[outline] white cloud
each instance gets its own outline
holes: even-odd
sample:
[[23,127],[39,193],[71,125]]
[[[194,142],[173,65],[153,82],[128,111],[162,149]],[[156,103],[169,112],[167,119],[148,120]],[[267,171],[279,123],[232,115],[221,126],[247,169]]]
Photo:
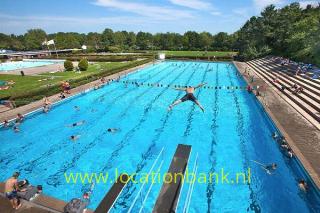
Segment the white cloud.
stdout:
[[222,14],[222,13],[218,11],[214,11],[210,13],[214,16],[221,16]]
[[50,33],[52,32],[63,31],[69,32],[71,31],[84,32],[95,31],[103,30],[107,25],[116,29],[118,25],[126,28],[136,25],[141,26],[159,24],[160,22],[156,20],[145,19],[144,17],[121,16],[111,17],[90,18],[88,17],[77,17],[55,16],[16,16],[5,14],[0,14],[0,32],[5,33],[25,33],[28,29],[37,28],[41,28],[45,30]]
[[143,3],[136,3],[127,1],[119,0],[96,0],[95,5],[102,6],[108,8],[112,8],[136,14],[160,20],[170,20],[188,18],[192,18],[193,16],[191,12],[187,10],[183,10],[175,9],[168,7],[159,6],[155,6]]
[[284,0],[253,0],[254,5],[255,7],[259,12],[267,6],[272,4],[276,6],[280,6],[286,3],[286,1]]
[[312,5],[314,7],[318,6],[320,2],[320,1],[299,1],[299,3],[301,7],[302,8],[306,8],[308,4],[309,5]]
[[197,10],[209,10],[213,9],[213,5],[207,2],[206,2],[199,0],[170,0],[170,2],[177,5],[186,7]]
[[250,13],[250,8],[236,8],[231,11],[235,14],[235,15],[247,18],[251,17],[250,16],[249,11]]

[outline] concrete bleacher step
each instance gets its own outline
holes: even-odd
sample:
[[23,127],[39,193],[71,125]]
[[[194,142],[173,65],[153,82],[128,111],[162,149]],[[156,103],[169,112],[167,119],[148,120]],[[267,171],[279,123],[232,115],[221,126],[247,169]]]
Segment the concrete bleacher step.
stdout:
[[289,75],[294,76],[302,81],[303,81],[319,89],[320,87],[320,81],[318,80],[313,79],[307,76],[299,74],[298,76],[295,76],[295,74],[294,74],[296,70],[288,67],[289,66],[283,66],[279,64],[278,64],[274,61],[269,59],[265,59],[265,61],[270,63],[274,64],[274,66],[280,69],[281,71],[281,69]]
[[314,80],[302,74],[295,75],[295,70],[290,70],[289,68],[282,66],[271,60],[262,59],[258,59],[265,64],[267,64],[275,69],[276,69],[280,71],[288,76],[295,78],[295,79],[305,83],[315,88],[320,89],[320,84],[316,82],[312,81]]
[[269,62],[266,62],[262,60],[252,60],[254,61],[258,61],[263,66],[267,66],[270,71],[272,71],[276,72],[280,75],[286,78],[292,82],[296,83],[302,86],[306,89],[313,93],[314,94],[320,97],[320,88],[317,87],[312,84],[308,84],[311,82],[306,82],[304,79],[302,82],[302,80],[298,78],[297,79],[295,75],[289,75],[284,72],[283,72],[277,67],[276,67]]
[[[274,83],[272,78],[262,71],[261,71],[250,62],[247,62],[253,70],[267,82],[271,85],[276,88],[289,99],[290,99],[290,105],[294,107],[299,113],[306,117],[305,113],[309,115],[307,119],[312,123],[317,126],[320,122],[320,118],[317,111],[310,106],[303,102],[300,98],[293,96],[289,93],[285,91],[281,91],[281,86]],[[306,112],[304,113],[302,111]],[[294,106],[293,104],[294,102]]]
[[[293,93],[294,90],[291,87],[293,86],[294,82],[292,82],[287,78],[279,74],[279,72],[264,68],[267,66],[255,61],[251,63],[253,63],[260,69],[265,71],[268,73],[272,73],[274,77],[277,77],[279,82],[287,87],[287,89]],[[320,96],[317,95],[312,93],[312,92],[305,90],[301,93],[295,95],[302,99],[317,110],[319,113],[320,111]]]

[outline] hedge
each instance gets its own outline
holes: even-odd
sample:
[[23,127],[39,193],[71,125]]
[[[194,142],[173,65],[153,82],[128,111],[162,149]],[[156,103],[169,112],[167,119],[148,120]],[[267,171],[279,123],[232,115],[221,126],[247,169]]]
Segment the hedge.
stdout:
[[[49,96],[60,93],[61,91],[61,87],[60,83],[55,83],[57,84],[52,84],[51,86],[40,88],[34,90],[26,91],[25,93],[21,93],[17,95],[12,95],[2,99],[6,100],[10,99],[15,101],[17,107],[42,99],[45,96]],[[149,58],[143,60],[132,63],[122,67],[119,67],[108,70],[104,70],[100,72],[93,74],[89,76],[85,76],[73,79],[70,79],[69,82],[72,88],[74,88],[93,81],[99,79],[99,78],[108,76],[122,71],[128,69],[138,66],[139,66],[152,61],[153,60]]]
[[81,59],[78,65],[78,66],[81,72],[82,71],[86,71],[88,68],[88,60],[86,59]]

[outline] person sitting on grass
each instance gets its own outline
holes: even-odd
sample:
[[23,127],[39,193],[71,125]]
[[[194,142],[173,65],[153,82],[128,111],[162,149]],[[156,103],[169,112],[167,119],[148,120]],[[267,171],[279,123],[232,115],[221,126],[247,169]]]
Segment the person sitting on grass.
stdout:
[[5,195],[7,199],[9,199],[10,202],[14,210],[15,208],[16,210],[20,208],[22,204],[20,202],[18,197],[17,192],[19,188],[18,183],[19,172],[15,172],[5,183]]
[[204,113],[204,109],[200,103],[194,95],[194,91],[199,88],[200,88],[207,84],[206,83],[202,83],[197,86],[193,87],[181,88],[175,88],[175,90],[185,91],[186,92],[185,96],[184,96],[180,99],[171,104],[168,109],[170,111],[175,106],[186,101],[190,101],[194,102]]

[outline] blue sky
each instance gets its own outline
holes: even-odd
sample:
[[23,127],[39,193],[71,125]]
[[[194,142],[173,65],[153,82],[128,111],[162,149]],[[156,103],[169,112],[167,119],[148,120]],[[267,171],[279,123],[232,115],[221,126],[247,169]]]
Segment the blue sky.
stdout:
[[[42,28],[48,33],[61,32],[101,32],[106,28],[110,28],[114,30],[143,31],[154,33],[159,32],[174,32],[183,33],[188,30],[203,31],[214,33],[223,31],[231,33],[239,29],[249,17],[259,14],[266,5],[273,4],[280,7],[289,3],[294,2],[294,0],[0,0],[0,32],[5,33],[24,34],[28,29],[35,28]],[[302,6],[309,4],[315,4],[320,1],[304,0],[296,0],[296,2],[300,2]]]

